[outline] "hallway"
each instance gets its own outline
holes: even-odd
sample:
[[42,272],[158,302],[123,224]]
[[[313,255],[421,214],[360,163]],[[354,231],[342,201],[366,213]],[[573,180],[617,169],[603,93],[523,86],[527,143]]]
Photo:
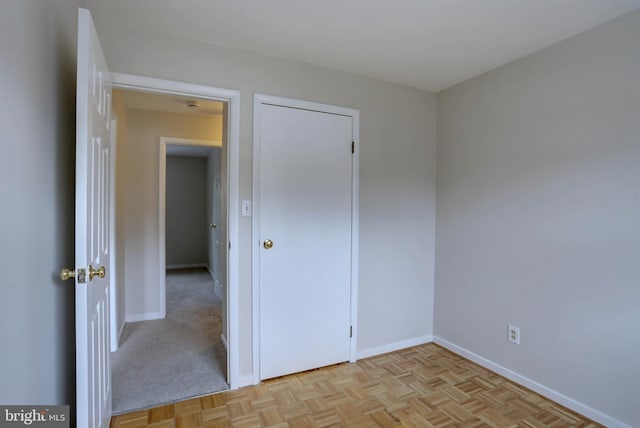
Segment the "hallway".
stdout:
[[166,282],[167,314],[166,319],[127,323],[123,333],[119,350],[112,355],[113,413],[117,414],[228,389],[226,381],[226,352],[220,340],[222,329],[221,302],[214,293],[214,283],[207,269],[167,270]]

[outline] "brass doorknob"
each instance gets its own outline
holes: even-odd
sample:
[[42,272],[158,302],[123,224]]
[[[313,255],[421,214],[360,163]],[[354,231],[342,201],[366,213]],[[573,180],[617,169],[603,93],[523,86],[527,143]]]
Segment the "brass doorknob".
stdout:
[[268,239],[264,241],[263,245],[265,249],[271,249],[273,246],[273,241],[269,239]]
[[60,278],[64,281],[68,280],[75,277],[76,276],[76,272],[71,270],[67,268],[63,268],[60,273]]
[[100,278],[105,278],[106,272],[106,270],[104,266],[100,266],[98,269],[94,269],[90,264],[89,269],[89,276],[91,281],[96,275]]

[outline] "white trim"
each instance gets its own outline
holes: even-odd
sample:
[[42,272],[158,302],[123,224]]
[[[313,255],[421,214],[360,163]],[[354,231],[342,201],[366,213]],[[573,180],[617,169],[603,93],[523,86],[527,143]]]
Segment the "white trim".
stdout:
[[254,107],[256,103],[263,104],[301,109],[319,112],[328,113],[352,117],[357,120],[359,115],[359,111],[355,109],[326,104],[294,99],[258,94],[254,94]]
[[244,375],[238,376],[237,384],[237,388],[235,388],[235,389],[247,386],[251,386],[253,383],[253,377],[250,373],[249,375]]
[[357,321],[359,272],[358,268],[359,252],[359,126],[359,111],[355,109],[300,100],[291,99],[258,94],[254,94],[253,150],[252,217],[252,234],[251,238],[252,270],[252,342],[253,349],[252,380],[253,385],[260,383],[260,316],[259,305],[260,285],[259,281],[260,237],[259,223],[260,215],[260,153],[261,105],[274,105],[328,113],[345,116],[352,118],[352,140],[355,144],[356,149],[352,157],[352,202],[351,267],[350,322],[353,329],[350,341],[350,352],[349,361],[354,363],[357,359]]
[[125,322],[127,323],[143,321],[162,319],[166,316],[160,312],[149,312],[151,313],[131,314],[127,314],[125,317]]
[[387,344],[371,348],[364,349],[357,352],[357,358],[362,359],[384,354],[404,349],[429,343],[433,341],[433,336],[431,335],[422,336]]
[[227,249],[227,277],[225,283],[227,287],[227,329],[226,336],[228,343],[227,357],[228,361],[228,379],[231,390],[247,385],[240,377],[239,367],[240,363],[240,321],[239,276],[239,210],[239,173],[240,167],[239,157],[240,143],[239,139],[240,125],[240,91],[228,95],[228,131],[227,142],[228,146],[227,157],[227,234],[228,238]]
[[238,225],[239,217],[239,175],[240,91],[187,83],[119,73],[111,73],[113,87],[147,92],[190,96],[201,98],[223,101],[228,103],[227,144],[228,149],[227,164],[228,183],[227,230],[229,243],[232,247],[228,251],[227,261],[228,265],[226,282],[228,286],[227,305],[227,336],[229,346],[228,359],[228,376],[231,389],[237,389],[240,385],[244,385],[244,378],[240,379],[239,371],[240,355],[239,325],[240,321],[239,300],[239,253],[238,249],[239,235]]
[[606,426],[610,428],[630,428],[632,427],[614,418],[577,401],[505,367],[491,361],[473,352],[435,335],[432,342],[466,358],[479,365],[532,390],[537,393],[558,403],[582,415]]
[[158,254],[159,302],[161,318],[166,318],[166,144],[161,136],[159,147],[159,159],[158,190]]
[[127,89],[142,92],[161,94],[193,96],[203,98],[221,101],[228,101],[235,100],[239,95],[239,91],[219,88],[184,82],[173,81],[148,77],[112,72],[111,75],[113,86],[120,89]]
[[260,191],[260,182],[259,178],[261,175],[260,163],[257,154],[261,152],[260,126],[261,118],[258,96],[254,95],[253,139],[252,152],[252,157],[253,161],[252,168],[252,211],[251,256],[252,264],[251,268],[252,280],[252,384],[256,385],[260,383],[260,353],[259,349],[260,341],[260,324],[259,273],[260,236],[259,229],[260,207],[258,202]]
[[350,314],[351,320],[352,334],[350,346],[350,362],[354,363],[357,359],[358,313],[359,256],[359,155],[360,149],[359,114],[359,110],[352,110],[352,123],[353,143],[355,148],[352,157],[352,209],[351,250],[351,310]]
[[203,268],[209,270],[207,264],[205,263],[196,263],[192,264],[180,264],[166,265],[166,270],[173,269],[188,269]]
[[[172,140],[167,144],[172,145],[199,146],[208,147],[213,149],[217,148],[221,148],[223,142],[216,140],[192,139],[181,138],[173,137],[163,137],[168,140]],[[171,153],[168,154],[171,155]]]
[[109,270],[108,274],[109,278],[110,320],[110,352],[116,352],[119,348],[119,335],[124,327],[124,323],[118,327],[118,318],[117,314],[118,310],[117,267],[117,260],[116,253],[117,249],[116,242],[117,238],[116,223],[116,166],[117,126],[117,119],[111,119],[111,135],[109,151],[109,205]]

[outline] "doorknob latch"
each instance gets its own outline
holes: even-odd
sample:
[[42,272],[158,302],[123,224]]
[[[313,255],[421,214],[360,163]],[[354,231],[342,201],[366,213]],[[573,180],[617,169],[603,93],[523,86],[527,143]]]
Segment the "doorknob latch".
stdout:
[[[86,283],[86,269],[77,269],[77,271],[74,271],[67,268],[63,268],[60,273],[60,278],[64,281],[68,280],[72,278],[76,277],[79,283]],[[106,270],[104,266],[101,266],[95,270],[90,264],[89,269],[89,280],[91,280],[97,276],[100,278],[105,278],[106,274]]]
[[78,281],[78,283],[86,283],[86,269],[79,269],[76,271],[71,270],[67,268],[63,268],[61,272],[60,273],[60,278],[64,281],[68,280],[72,278],[77,277]]
[[211,229],[216,229],[217,227],[217,225],[213,223],[211,223],[210,226]]
[[269,239],[268,239],[263,242],[263,247],[266,249],[271,249],[273,246],[273,241]]
[[100,266],[99,268],[95,269],[90,265],[89,268],[89,276],[91,281],[96,275],[100,278],[105,278],[106,272],[106,270],[104,266]]

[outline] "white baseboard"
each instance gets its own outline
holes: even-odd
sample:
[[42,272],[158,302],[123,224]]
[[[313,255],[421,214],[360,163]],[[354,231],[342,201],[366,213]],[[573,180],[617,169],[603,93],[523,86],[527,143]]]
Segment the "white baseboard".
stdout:
[[214,277],[213,271],[209,264],[206,264],[206,268],[208,271],[211,277],[211,278],[215,278]]
[[224,334],[221,334],[220,337],[221,342],[226,352],[227,351],[228,353],[228,347],[226,338]]
[[361,359],[370,357],[395,351],[403,349],[428,343],[433,341],[433,337],[430,335],[423,336],[414,338],[392,343],[376,347],[356,351],[356,358]]
[[152,320],[163,319],[166,315],[160,312],[152,312],[154,313],[131,314],[125,315],[125,322],[137,322],[141,321]]
[[562,394],[511,370],[493,362],[475,353],[439,337],[434,335],[433,342],[447,349],[472,361],[477,364],[495,372],[552,400],[574,411],[606,426],[610,428],[631,428],[630,426],[586,405],[568,397]]
[[209,269],[206,263],[196,263],[194,264],[178,264],[166,265],[166,269],[168,270],[173,269],[182,269],[201,268],[205,268]]

